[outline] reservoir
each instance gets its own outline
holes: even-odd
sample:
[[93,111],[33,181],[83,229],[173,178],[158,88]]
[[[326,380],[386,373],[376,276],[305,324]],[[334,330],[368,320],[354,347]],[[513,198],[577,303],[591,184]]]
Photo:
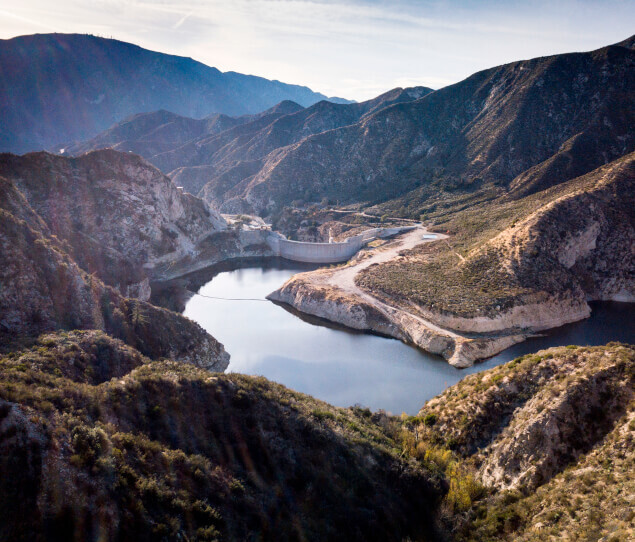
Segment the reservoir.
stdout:
[[422,352],[397,340],[343,329],[324,321],[299,315],[284,307],[265,300],[265,296],[278,288],[294,274],[317,267],[277,260],[270,260],[245,267],[199,273],[187,278],[187,288],[198,293],[187,300],[183,314],[197,322],[224,345],[232,357],[227,371],[261,376],[335,405],[345,407],[357,404],[376,410],[382,409],[395,414],[416,414],[425,402],[467,375],[501,364],[521,355],[545,348],[570,344],[597,345],[612,341],[635,342],[633,304],[604,302],[591,304],[593,312],[589,319],[547,332],[544,336],[530,339],[468,369],[455,369],[440,357]]

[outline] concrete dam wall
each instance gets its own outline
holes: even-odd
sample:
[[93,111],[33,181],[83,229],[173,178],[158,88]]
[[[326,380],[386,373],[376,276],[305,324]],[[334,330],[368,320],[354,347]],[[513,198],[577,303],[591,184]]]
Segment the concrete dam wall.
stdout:
[[415,226],[387,228],[376,228],[365,231],[358,235],[347,238],[345,242],[322,243],[305,242],[288,240],[281,235],[274,232],[269,232],[267,243],[275,255],[294,261],[310,263],[338,263],[346,261],[356,254],[366,243],[374,239],[390,237],[399,233],[412,230]]

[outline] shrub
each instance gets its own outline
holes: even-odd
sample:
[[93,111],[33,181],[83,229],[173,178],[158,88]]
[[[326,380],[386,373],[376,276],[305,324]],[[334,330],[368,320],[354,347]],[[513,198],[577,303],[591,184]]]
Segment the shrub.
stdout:
[[424,425],[429,426],[434,426],[437,421],[437,415],[434,413],[429,413],[424,416],[423,421]]

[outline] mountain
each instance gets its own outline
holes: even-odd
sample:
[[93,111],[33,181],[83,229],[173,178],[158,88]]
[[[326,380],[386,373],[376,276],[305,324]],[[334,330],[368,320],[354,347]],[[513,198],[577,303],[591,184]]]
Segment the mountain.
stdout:
[[269,109],[257,114],[234,117],[222,114],[214,114],[202,119],[189,118],[164,110],[133,115],[87,141],[67,145],[55,150],[61,154],[79,155],[89,151],[110,148],[121,151],[131,151],[149,160],[156,155],[177,148],[191,140],[220,133],[226,130],[269,116],[275,117],[304,109],[299,104],[286,100]]
[[635,149],[635,100],[633,95],[635,51],[631,39],[592,52],[564,54],[511,63],[480,72],[461,82],[434,92],[422,88],[397,89],[368,102],[345,105],[322,102],[288,115],[246,123],[215,134],[203,134],[183,144],[156,145],[149,149],[128,142],[129,150],[138,150],[180,185],[199,194],[222,210],[273,214],[293,201],[318,202],[325,198],[348,204],[381,205],[378,211],[417,217],[431,205],[453,206],[453,201],[479,193],[483,197],[497,197],[511,190],[520,197],[579,176]]
[[426,87],[396,88],[369,101],[353,104],[337,104],[325,100],[305,108],[287,100],[257,115],[223,119],[222,126],[218,118],[196,121],[192,119],[169,117],[163,111],[136,116],[111,128],[93,139],[79,144],[65,146],[64,153],[76,154],[105,147],[132,151],[143,156],[171,177],[178,185],[195,194],[208,184],[203,194],[208,201],[215,203],[223,201],[224,195],[246,176],[252,175],[262,167],[265,156],[275,150],[299,141],[313,134],[356,123],[362,118],[392,104],[415,100],[432,91]]
[[[0,116],[3,120],[0,136],[0,150],[20,153],[50,148],[61,142],[88,139],[130,115],[164,109],[180,115],[202,118],[214,113],[230,115],[255,114],[284,100],[291,100],[306,106],[327,98],[304,87],[232,72],[224,73],[188,58],[153,52],[125,42],[88,35],[70,34],[41,34],[18,37],[0,41]],[[338,103],[348,101],[334,98]]]
[[566,54],[516,62],[480,72],[461,82],[428,94],[418,99],[383,108],[355,123],[315,134],[271,152],[257,166],[235,174],[240,179],[220,200],[220,204],[236,204],[263,214],[268,214],[300,197],[309,201],[319,201],[325,197],[348,203],[376,204],[394,200],[385,210],[418,217],[428,203],[440,205],[462,195],[492,191],[495,196],[512,190],[519,195],[531,193],[581,175],[635,149],[635,69],[635,51],[628,41],[591,52]]
[[169,357],[222,371],[227,366],[228,356],[221,345],[198,325],[181,315],[149,304],[151,289],[150,282],[216,264],[226,259],[271,255],[271,250],[263,243],[254,242],[253,236],[229,228],[224,220],[202,200],[177,188],[170,179],[137,155],[107,149],[72,158],[41,152],[22,155],[0,154],[0,243],[4,263],[0,271],[0,343],[28,342],[41,333],[59,329],[99,329],[126,342],[150,358]]
[[12,182],[0,177],[0,247],[3,257],[3,264],[0,270],[0,344],[4,350],[15,345],[31,344],[39,334],[56,330],[101,329],[125,342],[152,359],[168,357],[214,370],[222,370],[227,366],[229,357],[220,344],[197,324],[179,314],[155,307],[143,301],[124,298],[117,289],[108,286],[94,274],[90,274],[80,267],[68,253],[73,250],[65,239],[58,238],[29,204],[25,197]]
[[0,176],[10,181],[25,198],[29,205],[46,224],[48,232],[64,242],[66,251],[86,272],[93,273],[125,295],[145,299],[149,297],[148,276],[155,267],[166,262],[175,262],[191,254],[199,242],[226,229],[226,222],[201,200],[179,190],[167,177],[136,155],[106,150],[86,154],[75,160],[42,152],[23,155],[0,154]]

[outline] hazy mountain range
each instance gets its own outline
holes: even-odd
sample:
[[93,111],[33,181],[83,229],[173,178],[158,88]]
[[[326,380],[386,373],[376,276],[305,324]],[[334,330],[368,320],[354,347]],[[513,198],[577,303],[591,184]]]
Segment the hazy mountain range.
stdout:
[[[62,142],[86,139],[133,114],[166,109],[178,114],[199,118],[215,113],[234,115],[257,113],[284,100],[292,100],[305,106],[328,98],[305,87],[233,72],[223,72],[188,58],[154,52],[129,43],[89,35],[69,34],[39,34],[0,40],[0,151],[23,152],[45,149]],[[333,98],[336,102],[348,102],[341,99]]]
[[173,178],[175,182],[195,194],[205,186],[206,199],[216,204],[222,202],[227,190],[246,177],[252,175],[262,167],[268,154],[315,134],[353,124],[387,106],[417,99],[433,91],[423,86],[405,89],[397,88],[368,101],[352,104],[337,104],[323,100],[307,108],[290,101],[281,102],[276,106],[259,114],[234,118],[218,115],[198,121],[162,111],[134,116],[116,125],[89,141],[64,147],[65,154],[75,154],[106,147],[140,154]]

